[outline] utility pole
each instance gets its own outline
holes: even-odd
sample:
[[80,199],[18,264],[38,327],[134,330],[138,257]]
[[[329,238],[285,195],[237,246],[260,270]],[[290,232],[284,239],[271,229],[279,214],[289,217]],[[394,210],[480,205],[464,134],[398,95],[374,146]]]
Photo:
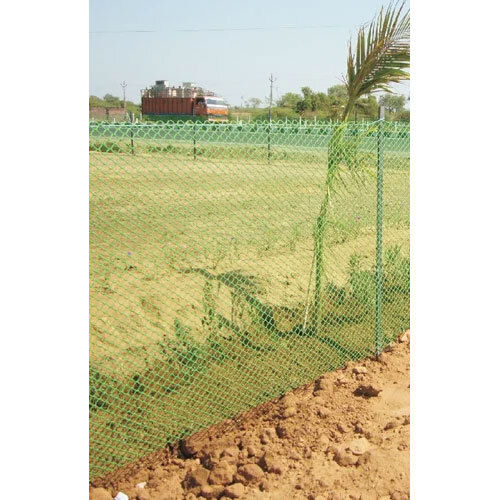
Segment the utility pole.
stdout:
[[268,121],[267,133],[268,151],[268,163],[270,163],[271,159],[271,115],[273,96],[273,85],[276,80],[271,73],[270,80],[270,96],[269,100]]
[[124,81],[123,80],[120,84],[121,88],[122,86],[123,94],[123,107],[125,110],[126,98],[126,91],[127,83]]
[[274,84],[276,80],[273,76],[272,73],[269,80],[270,82],[270,93],[269,104],[268,119],[270,123],[271,121],[271,113],[273,97],[273,84]]

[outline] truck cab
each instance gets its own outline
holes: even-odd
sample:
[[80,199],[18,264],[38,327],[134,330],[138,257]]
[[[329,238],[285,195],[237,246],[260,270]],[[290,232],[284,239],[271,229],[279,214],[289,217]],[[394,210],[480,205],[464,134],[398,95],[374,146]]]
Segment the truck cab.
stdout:
[[203,116],[210,121],[216,121],[227,120],[228,116],[228,105],[222,98],[214,96],[199,96],[195,98],[194,114],[198,116]]

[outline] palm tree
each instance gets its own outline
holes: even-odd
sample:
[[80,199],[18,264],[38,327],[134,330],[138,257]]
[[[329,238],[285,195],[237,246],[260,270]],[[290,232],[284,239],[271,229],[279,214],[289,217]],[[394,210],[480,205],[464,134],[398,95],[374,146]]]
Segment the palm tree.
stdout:
[[389,84],[409,79],[410,49],[410,15],[408,10],[404,11],[405,2],[399,4],[389,5],[385,10],[383,6],[378,15],[370,24],[359,28],[355,52],[352,47],[352,40],[349,44],[347,63],[347,71],[344,81],[347,91],[348,99],[342,115],[342,123],[335,130],[329,142],[328,151],[327,171],[324,196],[317,219],[314,235],[315,279],[314,305],[311,317],[313,333],[318,334],[318,320],[321,316],[322,300],[322,280],[324,272],[323,261],[324,233],[331,197],[340,174],[340,165],[346,153],[344,145],[344,133],[348,119],[357,102],[361,97],[380,90],[391,92]]

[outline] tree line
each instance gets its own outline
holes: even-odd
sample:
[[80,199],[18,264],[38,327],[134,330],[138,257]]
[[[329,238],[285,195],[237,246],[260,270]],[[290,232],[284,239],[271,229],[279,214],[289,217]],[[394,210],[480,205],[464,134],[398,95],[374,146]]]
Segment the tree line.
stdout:
[[[348,100],[347,88],[343,85],[336,85],[327,89],[326,93],[313,91],[309,86],[302,87],[301,94],[290,92],[286,93],[277,99],[276,104],[272,108],[272,119],[300,119],[298,118],[309,119],[313,118],[339,120],[341,118]],[[405,96],[391,93],[384,93],[378,99],[372,95],[361,98],[355,104],[351,119],[356,120],[376,120],[378,116],[378,109],[381,104],[386,107],[386,120],[408,121],[410,117],[410,111],[404,107],[407,100]],[[252,119],[266,119],[268,115],[268,108],[261,108],[262,102],[259,98],[251,98],[246,101],[244,106],[232,108],[232,114],[237,117],[247,116]]]
[[[116,96],[114,96],[108,93],[102,98],[93,95],[89,96],[89,107],[115,108],[119,108],[123,107],[123,100]],[[125,106],[128,111],[135,114],[138,117],[140,113],[140,106],[130,101],[126,101]]]

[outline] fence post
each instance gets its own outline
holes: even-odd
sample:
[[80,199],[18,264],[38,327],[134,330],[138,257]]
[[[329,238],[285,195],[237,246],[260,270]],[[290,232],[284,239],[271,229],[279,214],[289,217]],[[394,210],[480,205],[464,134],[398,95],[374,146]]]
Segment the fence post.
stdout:
[[197,159],[197,155],[196,138],[196,121],[194,121],[193,124],[193,159],[195,160]]
[[131,147],[131,151],[132,155],[135,155],[134,140],[134,125],[132,121],[130,124],[130,135]]
[[267,130],[267,134],[268,152],[268,156],[267,154],[268,160],[268,164],[270,164],[271,160],[271,122],[269,119]]
[[382,246],[383,242],[382,238],[383,230],[383,139],[385,111],[384,106],[379,106],[379,117],[377,135],[377,207],[376,230],[376,295],[375,314],[376,318],[375,331],[375,348],[377,357],[381,353],[382,347],[382,310],[383,288],[383,251]]

